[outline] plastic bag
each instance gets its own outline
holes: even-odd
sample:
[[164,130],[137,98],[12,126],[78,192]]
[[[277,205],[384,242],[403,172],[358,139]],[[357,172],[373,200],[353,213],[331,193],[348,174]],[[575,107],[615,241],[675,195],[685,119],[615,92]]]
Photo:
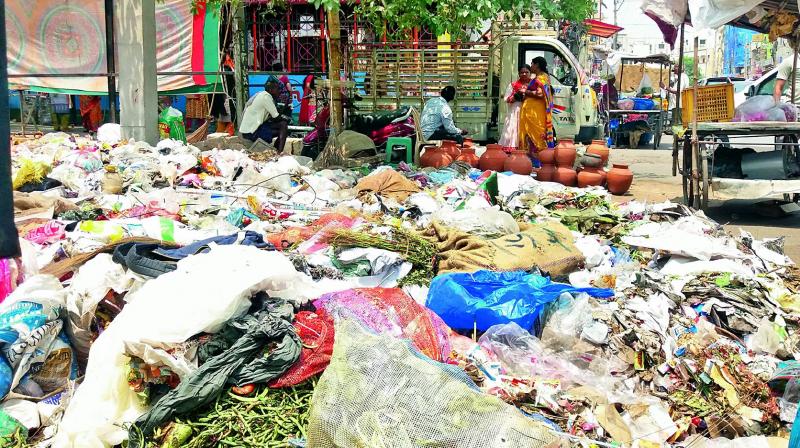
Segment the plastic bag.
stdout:
[[470,210],[466,209],[451,211],[441,211],[436,213],[432,216],[432,220],[436,220],[447,226],[456,228],[469,233],[487,237],[491,237],[505,235],[520,232],[519,226],[512,216],[506,212],[492,208]]
[[160,113],[158,124],[161,138],[164,139],[170,138],[176,140],[186,143],[186,135],[183,120],[183,114],[178,110],[172,107],[167,107]]
[[576,345],[583,329],[592,321],[592,308],[587,296],[583,295],[573,298],[570,296],[565,296],[556,301],[553,307],[555,309],[549,318],[542,334],[542,338],[550,348],[568,350]]
[[797,108],[794,104],[788,103],[781,103],[776,106],[784,112],[785,120],[788,122],[797,122]]
[[775,107],[768,110],[766,114],[766,120],[769,121],[783,122],[787,121],[786,115],[783,109],[779,107]]
[[565,293],[585,292],[596,297],[613,297],[613,290],[596,288],[575,288],[566,284],[552,283],[549,278],[520,271],[508,272],[496,272],[484,270],[473,273],[456,273],[437,276],[431,284],[426,305],[443,319],[451,328],[459,330],[472,330],[475,324],[480,331],[486,330],[493,325],[514,322],[527,330],[531,329],[546,305]]
[[337,323],[333,359],[317,384],[311,405],[308,429],[308,446],[318,448],[349,447],[457,446],[461,448],[543,447],[557,440],[558,436],[541,423],[525,416],[519,410],[496,397],[481,393],[465,373],[454,366],[434,362],[422,355],[406,342],[387,335],[372,335],[355,321],[345,319]]
[[718,28],[747,13],[764,1],[762,0],[689,0],[688,3],[692,26],[695,30],[713,29]]
[[622,99],[618,101],[618,106],[620,110],[633,110],[635,106],[634,100],[630,99]]
[[29,279],[13,292],[0,307],[0,350],[13,371],[10,389],[22,395],[39,397],[58,389],[77,377],[77,361],[66,337],[62,331],[63,322],[59,316],[64,303],[64,292],[62,286],[54,276],[40,275]]
[[322,309],[335,318],[347,317],[358,321],[367,328],[382,334],[386,333],[398,338],[410,339],[416,348],[430,358],[439,361],[444,361],[451,355],[448,336],[449,330],[440,317],[416,302],[400,289],[394,288],[358,288],[324,295],[314,302],[316,309]]
[[735,109],[734,121],[752,122],[753,121],[765,121],[769,110],[775,107],[775,102],[772,96],[766,95],[758,95],[749,98]]

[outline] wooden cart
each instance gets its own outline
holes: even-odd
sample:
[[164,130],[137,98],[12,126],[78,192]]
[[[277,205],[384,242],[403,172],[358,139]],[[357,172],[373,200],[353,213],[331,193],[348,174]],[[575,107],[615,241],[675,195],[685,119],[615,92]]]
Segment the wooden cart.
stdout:
[[[748,184],[754,181],[746,179],[713,179],[714,154],[719,149],[735,149],[770,146],[782,151],[785,159],[794,163],[800,159],[800,148],[797,143],[800,138],[800,122],[698,122],[696,131],[697,135],[698,151],[693,151],[692,131],[687,130],[681,139],[682,153],[682,162],[679,172],[682,177],[684,202],[689,206],[700,209],[707,207],[709,196],[709,192],[713,185]],[[785,199],[797,201],[800,197],[800,180],[772,180],[762,182],[774,194],[783,194]],[[751,196],[747,197],[748,190],[740,187],[737,191],[737,197],[741,199],[756,199],[762,196],[765,189],[751,189]],[[770,143],[746,141],[741,143],[742,138],[757,138],[770,137],[774,141]]]

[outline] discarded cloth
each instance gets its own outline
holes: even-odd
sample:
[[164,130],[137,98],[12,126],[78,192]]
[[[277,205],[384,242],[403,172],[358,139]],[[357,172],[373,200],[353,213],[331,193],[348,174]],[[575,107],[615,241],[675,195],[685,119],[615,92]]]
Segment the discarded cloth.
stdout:
[[[268,382],[286,371],[300,357],[301,341],[291,323],[293,314],[291,305],[280,299],[267,299],[261,311],[232,320],[205,345],[201,347],[199,354],[201,366],[187,378],[163,397],[144,415],[137,420],[136,427],[131,429],[130,440],[135,447],[136,435],[139,430],[147,437],[164,423],[175,417],[184,415],[210,403],[217,398],[226,385],[241,386],[248,384]],[[273,342],[278,343],[273,350],[267,350],[267,344]]]
[[385,169],[375,174],[362,178],[355,187],[359,194],[370,192],[383,196],[391,198],[399,202],[403,202],[412,194],[419,192],[420,188],[416,184],[399,173],[392,169]]
[[160,247],[154,250],[153,253],[172,260],[179,260],[198,253],[207,252],[212,244],[221,245],[230,245],[235,244],[247,246],[253,246],[260,249],[271,247],[269,243],[265,242],[261,234],[253,231],[245,231],[229,235],[214,237],[199,241],[180,248],[166,248]]

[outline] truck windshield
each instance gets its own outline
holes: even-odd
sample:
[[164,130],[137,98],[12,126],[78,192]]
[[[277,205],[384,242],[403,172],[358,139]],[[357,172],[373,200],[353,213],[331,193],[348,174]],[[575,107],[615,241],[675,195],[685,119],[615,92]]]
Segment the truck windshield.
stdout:
[[537,44],[520,44],[519,51],[519,65],[526,64],[530,64],[535,57],[544,57],[548,64],[548,70],[551,75],[551,83],[555,85],[570,86],[577,86],[577,72],[566,57],[561,54],[556,48],[545,44]]

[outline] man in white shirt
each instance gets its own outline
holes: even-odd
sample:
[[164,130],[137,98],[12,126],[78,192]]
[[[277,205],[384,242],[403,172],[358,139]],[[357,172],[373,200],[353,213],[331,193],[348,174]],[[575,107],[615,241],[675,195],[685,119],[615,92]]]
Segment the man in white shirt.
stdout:
[[448,103],[454,100],[456,92],[454,86],[448,86],[441,90],[439,97],[432,98],[426,102],[421,115],[421,121],[420,126],[425,140],[453,140],[460,144],[463,144],[463,137],[467,132],[457,128],[454,124],[453,113]]
[[[786,92],[790,97],[791,93],[791,82],[793,70],[793,58],[787,58],[779,65],[773,91],[773,97],[776,103],[777,104],[782,102],[782,97]],[[800,79],[797,78],[797,73],[795,73],[795,96],[800,97]]]
[[268,143],[272,141],[273,134],[277,134],[276,148],[280,153],[284,152],[290,118],[279,113],[273,99],[279,95],[279,85],[275,82],[269,80],[265,86],[265,91],[260,92],[248,101],[240,126],[239,131],[244,138],[254,142],[259,139]]

